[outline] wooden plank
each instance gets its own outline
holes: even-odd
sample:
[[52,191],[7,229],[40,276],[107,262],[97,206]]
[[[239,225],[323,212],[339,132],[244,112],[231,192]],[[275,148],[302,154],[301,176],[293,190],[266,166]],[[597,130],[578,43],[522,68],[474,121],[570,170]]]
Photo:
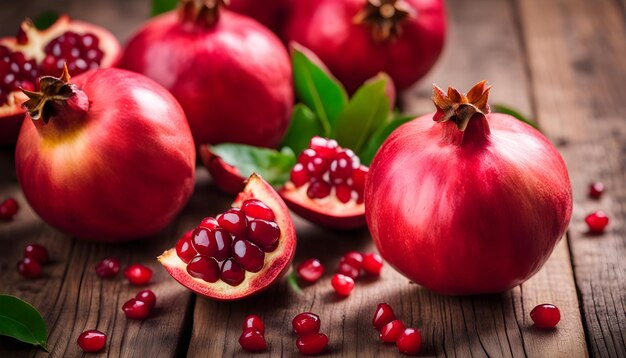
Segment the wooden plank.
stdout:
[[[545,131],[562,143],[561,150],[570,170],[573,185],[575,206],[569,236],[577,287],[580,295],[589,348],[593,356],[626,356],[626,246],[625,236],[626,209],[624,205],[626,174],[626,132],[624,128],[626,113],[624,102],[626,95],[626,48],[624,19],[617,2],[609,0],[588,2],[580,0],[564,1],[518,1],[529,55],[537,111]],[[600,209],[605,210],[612,219],[607,234],[599,236],[588,235],[584,219],[588,213]],[[590,200],[586,195],[588,182],[602,180],[609,189],[601,201]]]

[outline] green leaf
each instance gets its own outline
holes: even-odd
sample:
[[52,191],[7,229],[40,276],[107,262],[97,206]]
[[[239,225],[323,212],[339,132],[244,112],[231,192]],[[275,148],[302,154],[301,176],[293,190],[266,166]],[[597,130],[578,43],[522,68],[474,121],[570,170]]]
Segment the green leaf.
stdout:
[[59,13],[52,11],[44,11],[37,16],[33,22],[36,28],[40,30],[43,30],[47,29],[57,21],[59,17]]
[[288,131],[282,143],[282,147],[288,147],[292,149],[294,153],[299,153],[308,147],[309,142],[312,137],[318,135],[324,135],[321,125],[317,117],[306,105],[299,103],[293,109],[291,121]]
[[344,109],[348,101],[348,97],[346,92],[342,85],[324,68],[320,60],[309,50],[295,43],[291,43],[291,56],[293,68],[294,84],[296,93],[299,100],[310,108],[317,116],[323,129],[324,136],[330,136],[337,120],[340,114]]
[[283,148],[280,152],[272,149],[262,148],[247,145],[227,143],[212,146],[211,151],[221,158],[228,164],[237,167],[241,173],[243,177],[247,178],[254,172],[260,174],[267,182],[276,187],[281,186],[288,181],[291,169],[296,164],[296,158],[294,152],[289,148]]
[[298,282],[297,277],[296,271],[292,267],[290,272],[287,276],[287,282],[294,292],[298,294],[302,294],[304,293],[300,286]]
[[47,332],[44,320],[38,311],[30,304],[16,297],[9,295],[0,295],[0,335],[8,336],[24,342],[39,346],[47,351],[46,345],[47,341]]
[[400,126],[416,118],[418,116],[402,115],[396,114],[396,116],[388,123],[384,126],[379,127],[377,131],[372,135],[367,143],[364,147],[358,154],[363,164],[369,166],[379,148],[391,133]]
[[389,117],[390,111],[390,101],[386,93],[386,88],[389,78],[386,74],[381,74],[367,81],[364,85],[359,88],[350,101],[348,105],[339,118],[337,124],[335,137],[340,144],[345,147],[352,148],[356,153],[360,152],[361,148],[367,141],[370,135],[376,131],[379,127],[384,126]]
[[518,111],[508,106],[500,104],[490,105],[491,110],[494,112],[506,114],[510,115],[527,124],[539,130],[538,124],[532,120],[529,119]]
[[158,15],[165,12],[175,9],[178,3],[178,0],[152,0],[152,6],[151,15],[154,16]]

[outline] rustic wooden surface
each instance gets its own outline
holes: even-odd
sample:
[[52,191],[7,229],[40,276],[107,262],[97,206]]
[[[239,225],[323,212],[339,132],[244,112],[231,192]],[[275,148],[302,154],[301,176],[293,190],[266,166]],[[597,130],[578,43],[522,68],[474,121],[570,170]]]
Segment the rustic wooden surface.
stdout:
[[[387,266],[380,279],[359,281],[351,297],[338,301],[329,286],[330,272],[321,281],[297,294],[284,281],[255,298],[233,303],[220,303],[196,297],[172,280],[154,258],[173,244],[180,235],[206,215],[212,215],[229,206],[230,198],[215,191],[205,170],[199,167],[195,194],[181,216],[161,234],[152,240],[116,245],[91,244],[73,240],[49,228],[27,206],[16,182],[11,149],[0,149],[0,198],[15,197],[23,207],[15,221],[0,225],[0,293],[15,294],[34,304],[43,314],[50,333],[49,346],[53,357],[70,357],[82,355],[74,341],[82,330],[96,328],[108,333],[107,349],[100,356],[150,357],[163,356],[246,356],[237,344],[241,323],[247,313],[261,314],[267,326],[268,352],[259,356],[296,356],[295,339],[289,329],[292,316],[309,309],[322,317],[322,330],[331,337],[327,356],[397,356],[395,347],[380,344],[370,322],[376,303],[387,301],[404,321],[420,329],[424,341],[421,355],[445,357],[522,357],[626,357],[626,160],[626,43],[624,0],[473,0],[449,0],[450,33],[444,56],[430,75],[404,96],[407,111],[418,114],[431,111],[430,90],[432,82],[464,89],[484,78],[493,83],[492,103],[506,103],[537,119],[545,133],[556,142],[568,165],[573,186],[575,205],[570,230],[541,271],[523,285],[500,295],[465,297],[444,297],[410,283]],[[123,40],[148,16],[149,1],[129,0],[109,1],[29,0],[21,2],[3,2],[0,6],[0,35],[13,34],[20,19],[50,9],[64,12],[108,27]],[[153,268],[156,274],[149,287],[159,296],[155,315],[142,322],[126,320],[119,307],[138,290],[121,279],[98,280],[92,267],[105,256],[117,256],[125,265],[139,261]],[[373,250],[367,232],[341,233],[325,231],[296,218],[299,243],[295,262],[318,256],[331,272],[339,258],[347,250]],[[54,262],[44,268],[44,277],[29,282],[21,279],[14,268],[25,243],[37,242],[49,247]],[[563,319],[555,331],[534,330],[528,313],[538,303],[551,302],[560,307]],[[612,220],[606,235],[588,236],[583,218],[588,212],[599,209],[607,211]],[[43,352],[0,336],[0,356],[46,356]],[[599,202],[586,198],[587,186],[591,180],[602,180],[609,189]]]

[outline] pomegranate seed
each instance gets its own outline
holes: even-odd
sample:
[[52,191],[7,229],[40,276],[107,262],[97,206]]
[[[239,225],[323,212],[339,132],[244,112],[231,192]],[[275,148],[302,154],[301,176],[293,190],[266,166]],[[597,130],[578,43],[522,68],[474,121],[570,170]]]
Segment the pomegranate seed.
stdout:
[[243,331],[243,332],[239,339],[239,343],[243,349],[249,352],[256,352],[263,351],[267,349],[267,345],[262,333],[260,331],[253,329],[248,329]]
[[42,264],[49,262],[49,255],[46,248],[38,244],[28,244],[24,249],[24,256],[32,259]]
[[334,185],[345,183],[352,176],[353,168],[352,163],[353,159],[347,151],[348,150],[342,150],[336,155],[330,165],[329,170],[329,176],[332,184],[336,184]]
[[12,220],[17,213],[19,209],[19,206],[16,200],[12,198],[9,198],[0,203],[0,220],[7,221],[8,221]]
[[151,280],[152,276],[152,270],[144,265],[138,264],[134,264],[126,268],[124,272],[125,277],[127,278],[129,282],[135,285],[142,285],[146,284]]
[[303,165],[299,163],[297,163],[292,169],[291,173],[290,174],[290,179],[293,184],[297,187],[300,187],[305,184],[309,181],[309,178],[307,174]]
[[397,319],[392,309],[388,304],[384,303],[380,303],[377,307],[375,314],[373,318],[372,323],[377,330],[379,330],[383,327],[390,322],[391,322]]
[[609,217],[602,211],[597,211],[590,214],[585,218],[585,222],[586,222],[591,233],[597,233],[595,234],[603,233],[605,229],[609,222]]
[[541,304],[533,308],[533,309],[530,313],[531,318],[533,321],[535,326],[539,328],[547,329],[551,329],[555,327],[560,320],[560,310],[555,306],[551,304]]
[[220,226],[227,230],[227,231],[233,235],[238,235],[243,234],[246,230],[247,226],[247,222],[246,215],[239,208],[233,208],[228,210],[219,216],[217,220]]
[[320,329],[321,323],[319,316],[313,313],[309,312],[304,312],[296,315],[292,321],[292,326],[294,331],[297,335],[301,337],[310,334],[314,333],[318,333]]
[[210,230],[200,226],[199,226],[193,231],[192,243],[193,249],[201,255],[208,256],[212,256],[216,246],[212,246],[210,242],[209,237]]
[[321,333],[313,333],[298,338],[296,342],[296,347],[302,354],[307,355],[315,355],[321,353],[326,347],[328,343],[328,338],[325,334]]
[[349,186],[345,184],[339,184],[335,186],[335,190],[336,190],[335,194],[338,200],[343,203],[348,203],[352,198],[352,188]]
[[100,331],[94,330],[88,330],[82,333],[81,333],[77,340],[77,343],[81,349],[85,352],[89,353],[98,352],[104,348],[106,344],[106,335]]
[[312,199],[321,199],[326,197],[330,195],[331,189],[331,185],[326,182],[322,180],[318,180],[312,182],[307,189],[307,196]]
[[264,264],[264,259],[265,255],[262,250],[252,243],[243,239],[239,239],[234,242],[233,247],[233,256],[236,262],[247,271],[254,272],[260,271]]
[[353,279],[357,279],[360,275],[360,271],[346,262],[341,262],[337,270],[337,273],[350,277]]
[[189,230],[180,238],[176,245],[176,251],[179,258],[185,263],[190,263],[188,262],[199,253],[193,248],[192,241],[194,230]]
[[232,286],[237,286],[242,283],[245,278],[245,273],[244,269],[231,258],[225,261],[222,265],[220,276],[221,280]]
[[123,304],[122,309],[127,318],[138,320],[142,320],[148,317],[150,313],[150,309],[148,304],[146,302],[133,298]]
[[359,195],[363,195],[363,193],[365,185],[365,181],[369,168],[364,166],[360,166],[359,168],[355,169],[352,173],[352,187],[356,190]]
[[602,195],[604,191],[604,186],[602,182],[594,182],[589,185],[589,197],[596,199],[599,199]]
[[321,137],[316,136],[312,138],[309,144],[309,148],[314,150],[318,154],[328,158],[332,158],[335,154],[339,148],[337,141],[332,139],[328,139]]
[[41,273],[41,266],[39,262],[33,259],[27,257],[17,263],[17,268],[18,272],[24,277],[28,279],[32,279],[40,277]]
[[263,335],[265,332],[265,326],[262,320],[259,316],[251,314],[246,317],[244,321],[242,329],[245,331],[249,329],[253,329],[258,331],[259,332]]
[[259,219],[269,221],[275,221],[275,215],[272,209],[260,200],[254,199],[249,199],[244,202],[241,209],[248,217],[255,219]]
[[215,218],[211,217],[207,217],[203,219],[198,226],[198,228],[203,228],[209,230],[209,231],[214,229],[219,226],[218,222]]
[[317,152],[314,150],[309,148],[304,150],[303,150],[299,156],[298,155],[297,162],[299,163],[306,167],[308,163],[312,161],[314,158],[318,156]]
[[396,341],[405,330],[405,326],[401,321],[396,319],[388,323],[381,328],[379,336],[382,342],[389,343],[395,343]]
[[305,171],[310,178],[321,178],[328,169],[330,164],[328,158],[320,156],[316,156],[309,161],[305,166]]
[[354,287],[354,280],[350,277],[340,274],[335,274],[331,280],[331,284],[335,291],[339,296],[349,296]]
[[231,256],[232,236],[226,229],[219,227],[208,233],[209,245],[208,249],[209,253],[208,256],[214,257],[217,261],[223,261]]
[[400,352],[409,355],[414,355],[418,353],[420,349],[421,345],[421,337],[419,333],[416,329],[412,328],[406,328],[398,338],[396,342],[396,346]]
[[249,240],[256,244],[260,247],[271,247],[279,239],[280,235],[280,229],[276,223],[263,220],[255,219],[250,221],[248,236]]
[[364,271],[368,274],[377,276],[380,275],[383,265],[383,261],[381,256],[375,253],[370,253],[363,256],[363,262],[362,267]]
[[364,259],[362,254],[358,252],[353,251],[347,253],[341,258],[340,263],[346,263],[359,270],[362,268],[363,260]]
[[145,290],[140,291],[136,294],[135,299],[136,299],[143,302],[147,305],[148,309],[148,310],[152,310],[156,303],[156,296],[153,291],[147,289]]
[[309,283],[313,283],[319,280],[322,276],[324,272],[324,267],[319,260],[315,259],[316,258],[312,258],[306,260],[299,265],[296,270],[299,277],[304,281]]
[[187,272],[193,277],[198,278],[210,283],[214,283],[218,280],[220,271],[218,263],[213,258],[205,256],[200,255],[193,258],[189,263],[186,268]]
[[95,270],[97,275],[102,278],[111,278],[116,277],[120,270],[120,262],[118,259],[111,257],[104,259],[96,265]]

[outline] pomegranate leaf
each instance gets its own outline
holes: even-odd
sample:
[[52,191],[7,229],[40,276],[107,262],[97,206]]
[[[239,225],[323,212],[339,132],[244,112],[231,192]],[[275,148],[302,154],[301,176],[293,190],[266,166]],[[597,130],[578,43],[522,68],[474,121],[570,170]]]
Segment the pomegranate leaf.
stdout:
[[340,114],[344,109],[348,101],[348,97],[344,88],[339,81],[334,78],[319,59],[309,50],[296,43],[290,43],[295,92],[300,101],[306,105],[316,114],[320,121],[324,136],[330,136],[333,128],[338,119]]
[[228,164],[237,167],[243,177],[248,177],[254,172],[260,174],[267,182],[276,187],[281,186],[289,180],[291,168],[296,164],[296,157],[294,153],[290,148],[286,147],[280,151],[240,144],[228,143],[223,143],[211,147],[212,152]]
[[509,106],[501,104],[494,104],[489,106],[493,112],[506,114],[510,115],[523,122],[533,127],[538,130],[540,130],[538,124],[534,121],[529,119],[518,111],[514,109]]
[[151,12],[152,16],[155,16],[168,11],[175,9],[177,5],[178,1],[179,0],[152,0],[152,8]]
[[4,294],[0,296],[0,335],[8,336],[23,342],[39,346],[47,351],[46,345],[47,341],[47,332],[45,323],[39,312],[30,304],[14,296]]
[[298,294],[302,294],[304,293],[298,282],[296,271],[295,271],[292,266],[290,273],[288,274],[286,279],[289,286],[294,292]]
[[299,153],[308,147],[309,142],[311,137],[318,135],[323,135],[323,130],[319,121],[319,120],[313,111],[305,105],[299,102],[293,109],[291,121],[289,128],[281,146],[291,148],[295,153]]
[[374,156],[382,144],[392,132],[400,126],[416,118],[418,116],[408,115],[401,115],[396,113],[391,121],[385,125],[380,127],[374,132],[365,145],[358,154],[363,164],[369,166]]
[[59,16],[60,15],[56,12],[52,11],[44,11],[37,16],[33,22],[36,28],[40,30],[44,30],[48,28],[58,20]]

